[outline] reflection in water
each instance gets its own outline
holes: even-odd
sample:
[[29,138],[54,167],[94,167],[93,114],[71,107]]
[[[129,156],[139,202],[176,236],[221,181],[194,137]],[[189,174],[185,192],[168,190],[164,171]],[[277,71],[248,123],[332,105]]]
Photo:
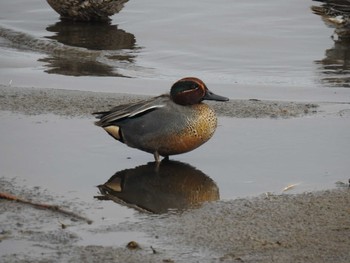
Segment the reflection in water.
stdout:
[[69,0],[46,0],[49,4],[55,11],[61,15],[61,18],[66,19],[81,21],[91,21],[108,20],[110,16],[120,11],[128,0],[89,0],[85,1]]
[[122,74],[120,74],[116,71],[114,67],[100,62],[82,59],[75,59],[64,57],[50,56],[38,60],[38,61],[47,63],[45,65],[48,69],[43,70],[47,73],[57,74],[71,76],[106,76],[127,77]]
[[325,55],[327,56],[321,60],[315,61],[315,63],[321,65],[322,67],[320,70],[323,75],[321,79],[322,84],[333,87],[345,87],[350,88],[350,40],[344,40],[340,41],[336,41],[331,49],[326,50]]
[[98,186],[100,191],[103,196],[96,197],[102,200],[111,200],[144,211],[155,213],[165,213],[172,209],[181,210],[196,207],[207,201],[214,201],[219,199],[219,190],[214,181],[202,172],[193,167],[188,164],[176,161],[164,160],[158,165],[154,162],[150,163],[130,169],[123,170],[115,173],[105,184]]
[[60,21],[53,25],[46,27],[47,31],[55,33],[55,35],[47,37],[48,38],[56,40],[62,44],[71,46],[80,47],[86,48],[92,50],[111,50],[130,49],[134,49],[135,45],[135,38],[133,34],[125,32],[124,30],[118,29],[118,25],[112,25],[109,23],[91,23],[64,21]]
[[56,33],[54,35],[45,37],[56,41],[61,45],[59,49],[53,49],[49,56],[38,60],[46,63],[45,65],[48,69],[44,72],[58,74],[78,76],[124,76],[117,72],[117,68],[125,68],[134,62],[134,51],[137,49],[135,45],[136,41],[134,35],[123,30],[119,29],[117,25],[112,25],[108,22],[104,23],[90,23],[67,21],[61,21],[53,25],[47,27],[47,31]]
[[350,87],[350,0],[314,0],[316,1],[323,2],[321,6],[312,6],[311,9],[314,13],[320,16],[327,26],[335,28],[334,34],[332,37],[334,41],[334,47],[325,51],[326,58],[314,62],[322,66],[321,71],[323,75],[321,78],[322,85],[337,87]]

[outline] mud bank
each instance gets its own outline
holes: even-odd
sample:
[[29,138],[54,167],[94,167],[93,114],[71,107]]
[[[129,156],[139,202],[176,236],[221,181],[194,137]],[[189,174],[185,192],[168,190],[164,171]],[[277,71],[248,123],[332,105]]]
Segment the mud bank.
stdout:
[[[0,110],[4,110],[32,115],[51,113],[59,115],[75,117],[78,116],[90,116],[92,112],[104,110],[119,104],[133,102],[139,100],[149,98],[145,96],[113,93],[102,93],[83,91],[66,90],[11,87],[0,85]],[[248,100],[231,100],[228,102],[223,103],[207,102],[213,106],[219,115],[231,117],[244,118],[261,118],[270,117],[274,118],[279,117],[285,118],[301,116],[315,113],[317,109],[318,105],[311,103],[304,103],[273,101],[263,101],[254,99]]]
[[[104,225],[93,223],[89,225],[52,211],[38,210],[30,206],[11,201],[0,200],[0,230],[1,262],[149,262],[348,262],[350,255],[350,219],[348,205],[350,201],[350,191],[348,185],[344,183],[344,187],[335,190],[295,195],[265,195],[249,199],[240,199],[208,203],[201,208],[180,213],[175,212],[160,216],[137,213],[138,221]],[[18,186],[15,181],[1,177],[0,182],[0,189],[34,201],[53,202],[84,215],[90,209],[94,209],[88,204],[76,204],[51,195],[44,189]],[[139,247],[134,249],[127,248],[127,244],[102,246],[79,244],[85,233],[97,234],[104,232],[114,233],[117,237],[119,233],[139,231],[146,234],[147,239],[135,240]]]

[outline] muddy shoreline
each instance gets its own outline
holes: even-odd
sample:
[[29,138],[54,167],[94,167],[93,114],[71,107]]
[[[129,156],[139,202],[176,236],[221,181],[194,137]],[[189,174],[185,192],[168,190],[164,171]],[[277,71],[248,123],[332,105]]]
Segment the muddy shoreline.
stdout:
[[[350,191],[348,182],[343,182],[342,187],[331,190],[299,194],[266,194],[252,198],[244,198],[207,203],[200,208],[177,213],[173,212],[166,215],[148,215],[135,211],[136,220],[100,225],[97,221],[90,224],[52,211],[40,210],[28,205],[6,200],[0,200],[0,258],[2,262],[188,262],[348,262],[350,257],[350,212],[348,206],[350,202]],[[92,118],[91,112],[104,109],[118,104],[142,99],[147,97],[132,95],[0,86],[0,110],[29,115],[53,114],[65,117]],[[227,116],[237,118],[280,118],[303,117],[318,114],[324,110],[322,103],[308,103],[264,101],[254,100],[235,100],[222,104],[212,104],[220,116]],[[81,202],[77,203],[51,193],[49,189],[27,185],[15,179],[12,174],[0,173],[0,191],[9,193],[31,201],[54,204],[84,216],[88,215],[93,203]],[[136,241],[140,246],[136,249],[127,248],[127,243],[120,245],[82,245],[86,232],[91,235],[109,232],[118,236],[119,233],[143,233],[147,238],[131,238],[127,241]],[[344,117],[350,117],[348,104],[332,112],[324,113]]]
[[[77,117],[84,117],[91,116],[91,112],[105,110],[117,105],[125,103],[134,102],[138,100],[150,98],[146,96],[114,93],[104,93],[83,91],[52,89],[27,88],[15,87],[0,85],[0,110],[32,115],[44,114],[51,113],[62,116]],[[217,102],[206,102],[212,105],[218,114],[222,116],[241,118],[264,118],[268,117],[275,118],[282,118],[295,117],[313,114],[317,112],[318,105],[314,103],[303,103],[275,101],[264,101],[255,99],[247,100],[238,100],[232,99],[228,102],[223,103]]]
[[[208,203],[201,208],[180,213],[173,213],[166,216],[151,216],[137,215],[141,220],[137,222],[127,222],[102,226],[94,223],[87,225],[86,223],[52,211],[39,210],[27,205],[0,199],[0,244],[5,249],[1,253],[1,262],[174,262],[348,262],[350,255],[350,221],[348,205],[350,201],[350,188],[346,185],[339,189],[294,195],[283,194],[279,195],[266,194],[258,197]],[[36,187],[24,187],[17,184],[15,180],[2,177],[0,181],[1,191],[6,191],[34,201],[55,203],[84,215],[88,208],[88,204],[78,206],[72,202],[58,200],[47,191]],[[141,231],[148,236],[147,241],[133,240],[139,245],[137,249],[129,249],[126,244],[119,246],[79,245],[82,231],[93,233]]]

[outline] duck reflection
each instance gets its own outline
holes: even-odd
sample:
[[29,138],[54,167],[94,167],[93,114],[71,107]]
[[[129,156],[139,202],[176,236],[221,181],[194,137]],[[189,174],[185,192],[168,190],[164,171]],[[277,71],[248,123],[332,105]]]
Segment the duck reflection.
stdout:
[[176,161],[168,160],[164,160],[158,165],[154,162],[137,167],[116,172],[106,183],[98,186],[102,196],[95,197],[101,200],[112,200],[118,203],[126,205],[142,211],[146,211],[159,214],[168,212],[170,210],[181,210],[198,207],[203,203],[209,201],[214,201],[219,199],[219,190],[215,182],[201,171],[188,164]]
[[344,40],[335,42],[333,47],[325,51],[326,56],[324,59],[315,61],[315,63],[321,66],[320,70],[322,74],[321,83],[327,86],[334,87],[339,87],[350,88],[350,39],[348,40]]
[[319,6],[312,6],[311,9],[315,14],[320,16],[326,25],[334,29],[334,34],[331,36],[334,41],[334,46],[325,52],[326,58],[314,62],[321,65],[320,71],[322,72],[321,83],[327,86],[340,87],[350,87],[350,0],[313,0],[323,3]]
[[108,21],[109,17],[119,12],[124,6],[124,4],[129,0],[88,0],[84,1],[70,0],[47,0],[48,4],[58,13],[60,14],[62,19],[67,19],[77,21]]
[[65,45],[86,48],[90,50],[110,50],[133,49],[135,48],[135,39],[134,35],[123,30],[119,29],[117,25],[113,25],[108,22],[104,23],[96,23],[92,22],[88,23],[84,22],[75,22],[63,20],[58,22],[57,23],[46,28],[47,31],[55,33],[53,36],[48,36],[47,38],[56,40]]
[[100,23],[92,22],[78,22],[63,20],[53,25],[47,27],[47,32],[53,32],[54,35],[45,37],[54,40],[58,47],[52,49],[48,57],[43,58],[38,61],[45,62],[47,68],[45,72],[65,75],[82,76],[115,76],[122,77],[123,75],[118,72],[118,68],[128,67],[134,62],[135,54],[137,49],[135,36],[121,29],[119,29],[117,25],[113,25],[109,22]]

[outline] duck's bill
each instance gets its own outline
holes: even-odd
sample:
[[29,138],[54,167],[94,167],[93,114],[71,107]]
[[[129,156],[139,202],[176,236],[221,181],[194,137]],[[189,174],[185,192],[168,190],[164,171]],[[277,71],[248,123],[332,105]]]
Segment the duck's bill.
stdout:
[[208,100],[223,101],[228,101],[229,99],[229,98],[215,94],[212,92],[208,90],[207,91],[204,97],[203,98],[204,100]]

